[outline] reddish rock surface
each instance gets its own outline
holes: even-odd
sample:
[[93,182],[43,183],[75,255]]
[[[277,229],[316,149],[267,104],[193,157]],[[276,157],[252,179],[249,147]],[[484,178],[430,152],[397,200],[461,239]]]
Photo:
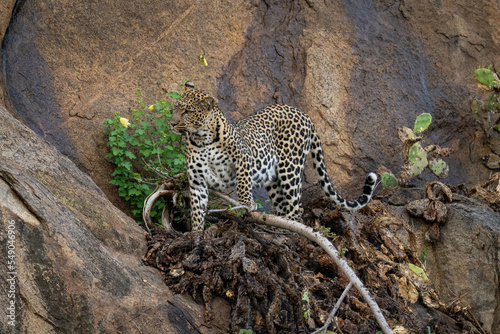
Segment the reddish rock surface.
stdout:
[[[114,203],[121,204],[114,188],[108,184],[112,166],[103,158],[107,151],[101,123],[116,111],[124,114],[134,103],[136,87],[144,90],[146,102],[164,98],[164,92],[175,88],[183,79],[188,78],[218,97],[221,107],[231,118],[236,119],[270,103],[280,102],[298,106],[311,115],[319,128],[325,148],[329,170],[345,194],[360,188],[364,174],[382,164],[398,173],[401,163],[396,128],[404,125],[411,126],[416,116],[422,112],[430,112],[435,119],[428,132],[429,142],[451,147],[454,153],[449,157],[451,183],[478,182],[490,172],[480,164],[480,157],[488,153],[481,130],[474,123],[468,103],[478,92],[472,74],[475,67],[500,64],[499,27],[496,20],[500,13],[498,3],[483,1],[470,2],[392,1],[351,1],[328,3],[317,1],[218,3],[165,3],[150,0],[136,3],[117,1],[110,4],[99,2],[22,2],[15,10],[2,49],[4,99],[10,112],[69,157],[99,185]],[[205,51],[209,67],[199,66],[196,58],[201,50]]]

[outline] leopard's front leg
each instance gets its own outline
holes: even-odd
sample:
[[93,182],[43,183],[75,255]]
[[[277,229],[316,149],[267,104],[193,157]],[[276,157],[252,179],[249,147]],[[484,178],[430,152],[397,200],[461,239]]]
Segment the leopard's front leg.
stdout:
[[191,161],[192,162],[188,161],[188,177],[190,198],[191,214],[190,212],[191,220],[191,231],[203,231],[204,227],[204,219],[207,207],[208,199],[208,187],[202,171],[201,169],[195,168],[195,162]]
[[237,193],[239,202],[243,205],[247,206],[250,211],[254,211],[258,208],[256,203],[254,202],[252,194],[252,183],[251,164],[250,157],[247,153],[238,159],[237,168]]

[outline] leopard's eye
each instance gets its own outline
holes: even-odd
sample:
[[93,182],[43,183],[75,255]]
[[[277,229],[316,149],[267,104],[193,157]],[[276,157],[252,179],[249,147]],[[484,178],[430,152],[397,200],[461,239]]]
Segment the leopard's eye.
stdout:
[[182,112],[182,115],[184,115],[194,112],[192,110],[186,109]]

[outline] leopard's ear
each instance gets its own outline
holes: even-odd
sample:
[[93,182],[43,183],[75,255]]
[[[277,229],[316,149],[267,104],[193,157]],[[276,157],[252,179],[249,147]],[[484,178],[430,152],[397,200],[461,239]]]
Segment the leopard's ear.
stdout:
[[185,83],[184,86],[186,90],[191,90],[189,89],[193,90],[195,89],[195,85],[191,82],[189,81]]
[[199,104],[203,109],[208,111],[212,109],[215,105],[215,101],[212,97],[208,96],[199,101]]

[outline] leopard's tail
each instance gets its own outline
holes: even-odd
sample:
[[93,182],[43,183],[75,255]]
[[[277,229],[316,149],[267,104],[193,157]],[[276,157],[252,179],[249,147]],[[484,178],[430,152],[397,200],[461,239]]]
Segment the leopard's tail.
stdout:
[[377,181],[377,175],[374,173],[369,173],[365,181],[365,184],[363,189],[363,193],[357,200],[351,201],[344,199],[341,195],[336,192],[326,171],[326,168],[324,162],[324,155],[319,137],[316,131],[313,133],[310,152],[313,160],[313,165],[317,175],[318,179],[323,190],[336,205],[337,207],[353,211],[363,208],[370,200],[373,194]]

